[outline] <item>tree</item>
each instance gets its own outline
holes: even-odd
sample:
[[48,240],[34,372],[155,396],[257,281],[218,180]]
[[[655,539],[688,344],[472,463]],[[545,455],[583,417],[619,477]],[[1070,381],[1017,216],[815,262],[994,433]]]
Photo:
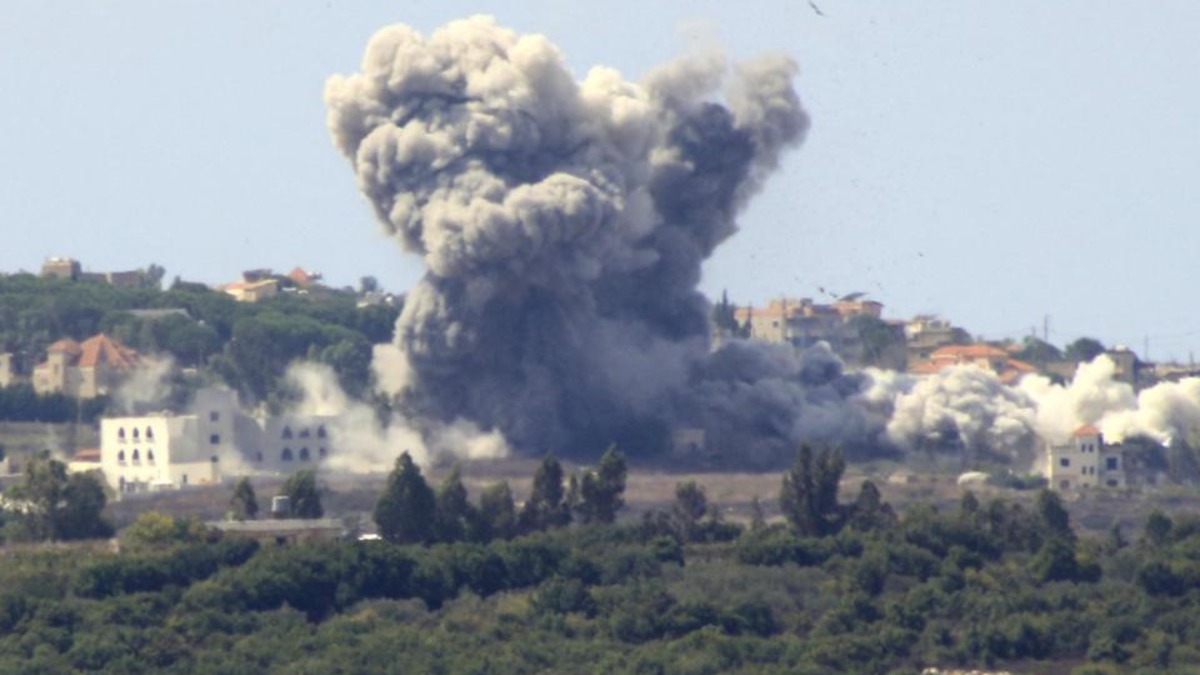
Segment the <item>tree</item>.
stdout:
[[517,516],[513,495],[510,487],[506,481],[502,481],[486,489],[480,496],[480,518],[483,525],[483,534],[481,538],[487,540],[495,538],[508,539],[515,535],[517,530]]
[[793,529],[799,534],[805,536],[822,536],[834,533],[840,528],[843,520],[841,507],[838,503],[838,485],[845,468],[845,463],[839,450],[825,447],[815,458],[810,446],[804,444],[799,451],[796,462],[784,475],[780,495],[780,507]]
[[26,464],[22,481],[9,489],[9,498],[15,502],[24,502],[25,506],[21,511],[23,535],[31,540],[64,540],[109,537],[112,533],[112,527],[100,517],[107,501],[103,485],[93,472],[67,475],[65,464],[50,457],[49,451],[42,451]]
[[617,513],[624,505],[623,495],[626,485],[627,469],[623,455],[615,446],[610,446],[602,456],[597,470],[584,472],[579,484],[579,502],[576,509],[583,524],[614,522]]
[[1043,364],[1062,360],[1063,352],[1055,346],[1034,336],[1026,336],[1023,341],[1022,348],[1013,355],[1018,359],[1035,364]]
[[455,464],[450,473],[444,480],[436,495],[436,512],[434,521],[435,537],[438,541],[447,542],[459,541],[470,538],[478,533],[478,513],[468,500],[468,493],[461,479],[461,471],[459,465]]
[[736,337],[747,337],[746,333],[736,319],[736,307],[729,302],[727,292],[723,291],[721,301],[712,307],[710,318],[714,326],[722,333]]
[[288,496],[291,507],[291,512],[294,517],[305,519],[315,519],[323,517],[324,513],[316,480],[315,470],[307,469],[297,472],[288,478],[282,489],[281,496]]
[[873,481],[865,480],[862,484],[858,497],[850,510],[849,525],[855,529],[864,532],[890,528],[896,525],[898,520],[891,506],[883,500],[880,492]]
[[700,522],[708,512],[708,503],[706,494],[703,488],[693,481],[677,483],[675,491],[675,501],[672,507],[672,517],[676,524],[676,529],[685,540],[693,540],[700,529]]
[[206,527],[196,516],[183,517],[166,514],[159,511],[152,510],[142,512],[132,523],[121,531],[122,547],[132,550],[144,549],[149,550],[180,544],[192,544],[204,541],[206,537]]
[[1036,506],[1040,527],[1046,539],[1057,539],[1073,546],[1075,540],[1075,536],[1070,524],[1070,516],[1063,503],[1059,494],[1049,489],[1044,489],[1039,492],[1036,502]]
[[142,287],[157,290],[161,288],[162,281],[166,272],[165,268],[152,262],[145,270],[141,272],[141,283]]
[[892,349],[903,344],[903,333],[896,329],[880,318],[867,314],[861,314],[853,317],[847,322],[848,326],[857,336],[862,346],[862,355],[863,363],[869,365],[886,366],[890,365],[885,358]]
[[1069,360],[1081,362],[1090,362],[1107,350],[1101,341],[1088,337],[1081,337],[1066,346],[1064,354],[1065,358]]
[[1144,527],[1143,540],[1150,545],[1154,547],[1162,547],[1167,541],[1174,525],[1172,519],[1160,510],[1156,509],[1148,515]]
[[525,532],[529,532],[564,526],[570,523],[571,517],[570,505],[565,500],[564,485],[564,473],[561,465],[552,454],[545,456],[534,477],[530,496],[521,512],[520,519],[520,529]]
[[373,516],[380,534],[385,540],[396,543],[428,543],[434,539],[433,521],[437,510],[437,499],[410,455],[406,450],[397,460],[393,470],[389,475],[386,486],[375,507]]
[[243,477],[236,485],[231,501],[231,505],[235,520],[252,520],[257,517],[259,510],[255,492],[252,485],[247,477]]
[[101,517],[107,501],[103,482],[97,471],[71,474],[63,491],[63,505],[56,515],[55,524],[56,538],[64,540],[77,540],[111,537],[114,531],[111,525]]
[[366,294],[373,293],[379,290],[379,284],[377,278],[373,276],[368,275],[360,278],[359,290],[360,294]]

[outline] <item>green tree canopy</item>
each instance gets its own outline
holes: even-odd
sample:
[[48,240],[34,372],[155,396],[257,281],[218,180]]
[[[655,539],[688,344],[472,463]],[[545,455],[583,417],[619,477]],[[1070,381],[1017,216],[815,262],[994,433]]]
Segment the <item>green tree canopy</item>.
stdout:
[[624,505],[623,495],[626,486],[627,468],[623,455],[615,446],[611,446],[602,456],[596,469],[584,472],[579,483],[579,500],[576,509],[582,523],[613,523],[617,513]]
[[394,469],[389,475],[386,486],[374,509],[374,519],[380,534],[385,540],[396,543],[426,543],[432,541],[435,535],[433,524],[437,509],[437,501],[434,493],[425,480],[420,470],[408,452],[404,452],[397,460]]
[[796,461],[783,477],[780,495],[780,508],[794,531],[805,536],[822,536],[834,533],[841,527],[843,516],[838,500],[838,486],[846,465],[839,450],[826,447],[815,455],[807,444],[800,448]]
[[462,482],[460,465],[455,464],[439,488],[436,495],[435,537],[438,541],[451,542],[475,538],[478,534],[479,513],[469,501],[467,490]]
[[292,515],[297,518],[308,519],[315,519],[323,517],[324,512],[317,483],[315,470],[305,469],[292,474],[285,483],[281,491],[281,495],[289,497]]
[[32,458],[26,465],[21,482],[9,489],[8,497],[15,502],[22,502],[26,505],[20,509],[21,535],[25,538],[36,541],[99,538],[111,536],[113,529],[101,516],[106,503],[103,482],[92,472],[67,475],[65,463],[51,458],[47,450]]
[[247,477],[242,477],[236,485],[231,501],[231,507],[235,518],[239,520],[252,520],[257,517],[259,510],[255,490]]
[[1052,344],[1033,336],[1025,336],[1021,350],[1014,354],[1015,358],[1034,364],[1045,364],[1051,362],[1063,360],[1063,354],[1061,350]]
[[570,507],[565,498],[564,485],[564,472],[561,465],[553,455],[547,455],[538,468],[533,479],[530,496],[521,512],[520,519],[520,527],[522,531],[529,532],[564,526],[570,523],[571,518]]
[[1089,362],[1107,350],[1101,341],[1088,337],[1081,337],[1066,346],[1064,354],[1068,360],[1083,362]]
[[514,498],[510,487],[507,481],[501,481],[485,490],[480,497],[480,515],[484,528],[482,538],[487,539],[497,538],[506,539],[513,537],[517,531],[517,517]]

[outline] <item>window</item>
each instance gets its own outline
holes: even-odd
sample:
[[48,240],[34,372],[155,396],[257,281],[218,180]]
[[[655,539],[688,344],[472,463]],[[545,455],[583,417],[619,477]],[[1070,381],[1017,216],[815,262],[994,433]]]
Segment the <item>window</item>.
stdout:
[[148,449],[146,456],[149,463],[154,463],[155,459],[153,451]]
[[310,438],[311,435],[309,430],[307,428],[302,430],[301,431],[299,435],[300,438]]
[[1069,467],[1070,465],[1070,459],[1065,457],[1060,459],[1060,465],[1063,467]]
[[136,463],[140,462],[140,456],[139,451],[138,449],[134,449],[132,453],[132,460],[135,464]]
[[318,456],[323,459],[327,456],[327,452],[326,448],[322,447],[320,447],[318,451]]
[[187,485],[188,483],[188,478],[187,474],[183,474],[182,477],[181,481],[182,485]]
[[310,461],[310,453],[307,447],[305,447],[300,450],[299,455],[299,459],[302,461]]
[[260,451],[255,453],[255,461],[259,463],[263,462],[263,453]]
[[119,440],[124,441],[126,437],[126,433],[124,428],[122,426],[118,431],[118,436]]
[[292,432],[288,426],[285,426],[282,433],[282,439],[290,439],[293,437]]
[[219,421],[219,412],[215,411],[210,411],[209,418],[210,422],[215,422]]
[[212,434],[210,437],[210,444],[215,445],[220,443],[220,434]]
[[124,450],[120,450],[117,457],[119,463],[125,463],[126,459],[126,455]]
[[153,441],[154,437],[153,431],[151,427],[147,427],[145,432],[145,436],[148,441]]
[[281,457],[282,461],[289,462],[293,460],[293,456],[292,451],[288,448],[284,448],[282,452],[282,456]]
[[1107,482],[1108,487],[1118,487],[1118,481],[1115,479],[1109,479]]
[[139,430],[135,427],[132,431],[132,437],[135,441],[139,439]]
[[1068,480],[1062,480],[1059,485],[1060,489],[1065,490],[1069,489],[1070,487],[1070,481]]
[[317,437],[321,439],[326,438],[326,431],[324,425],[318,427],[317,432]]
[[1107,471],[1117,471],[1119,467],[1119,457],[1107,457],[1106,460],[1106,467],[1105,467]]

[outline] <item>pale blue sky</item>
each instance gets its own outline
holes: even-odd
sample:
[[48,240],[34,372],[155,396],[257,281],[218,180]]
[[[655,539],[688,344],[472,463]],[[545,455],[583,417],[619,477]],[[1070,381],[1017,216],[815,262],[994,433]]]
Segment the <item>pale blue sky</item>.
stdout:
[[155,261],[188,280],[231,281],[243,268],[305,266],[344,286],[369,273],[400,291],[420,274],[419,263],[383,237],[325,130],[321,92],[327,75],[354,71],[370,33],[386,23],[405,22],[427,32],[448,20],[474,13],[494,13],[505,25],[550,36],[580,75],[594,64],[613,65],[632,79],[697,42],[721,44],[734,58],[772,50],[789,52],[802,66],[797,85],[814,121],[809,137],[742,219],[743,229],[705,268],[704,289],[745,303],[777,296],[865,291],[884,303],[891,317],[936,311],[987,337],[1018,336],[1051,315],[1051,340],[1060,344],[1085,334],[1141,350],[1148,335],[1151,358],[1200,356],[1200,318],[1192,299],[1200,281],[1200,49],[1200,3],[1190,0],[1138,3],[1088,0],[996,2],[861,0],[817,0],[822,18],[804,0],[551,2],[105,1],[5,0],[0,12],[0,270],[36,269],[47,255],[70,255],[95,270],[136,268]]

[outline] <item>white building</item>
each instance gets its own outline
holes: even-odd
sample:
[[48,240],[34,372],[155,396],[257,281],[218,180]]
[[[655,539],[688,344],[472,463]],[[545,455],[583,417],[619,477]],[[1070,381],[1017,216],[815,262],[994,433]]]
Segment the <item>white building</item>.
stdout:
[[1106,444],[1100,431],[1093,426],[1087,425],[1076,430],[1068,443],[1049,447],[1046,474],[1050,488],[1062,490],[1075,490],[1099,487],[1108,488],[1124,488],[1127,484],[1126,470],[1121,447]]
[[100,467],[111,487],[121,493],[142,492],[221,482],[223,474],[234,475],[288,473],[304,468],[314,468],[331,453],[330,429],[334,418],[294,416],[275,418],[253,418],[241,412],[235,392],[225,389],[203,389],[197,392],[191,413],[178,415],[166,413],[137,417],[107,418],[101,420]]

